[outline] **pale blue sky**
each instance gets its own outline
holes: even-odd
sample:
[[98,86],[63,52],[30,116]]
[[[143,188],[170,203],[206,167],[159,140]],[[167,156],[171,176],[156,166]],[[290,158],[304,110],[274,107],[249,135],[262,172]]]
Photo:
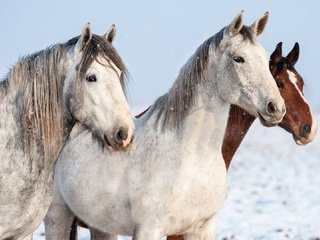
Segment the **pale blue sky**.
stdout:
[[133,79],[129,87],[129,100],[132,107],[140,109],[151,103],[170,88],[177,75],[178,71],[188,58],[202,42],[228,24],[239,11],[244,10],[245,24],[249,25],[266,11],[270,13],[269,23],[261,39],[263,45],[271,53],[279,41],[283,42],[284,51],[285,55],[290,51],[296,41],[300,43],[300,58],[296,67],[304,78],[306,83],[305,95],[315,109],[320,110],[320,82],[319,75],[320,65],[319,61],[320,49],[320,1],[316,0],[301,1],[283,0],[254,1],[250,0],[216,1],[212,0],[182,1],[165,0],[157,1],[125,1],[119,0],[101,1],[95,0],[85,1],[73,0],[69,1],[57,0],[53,1],[31,0],[26,1],[16,0],[2,0],[0,4],[1,39],[0,50],[0,73],[1,77],[7,72],[10,65],[14,64],[19,57],[59,42],[64,42],[73,37],[80,34],[83,26],[86,22],[90,22],[93,32],[99,34],[105,33],[111,24],[115,23],[117,27],[117,34],[114,44],[127,65]]

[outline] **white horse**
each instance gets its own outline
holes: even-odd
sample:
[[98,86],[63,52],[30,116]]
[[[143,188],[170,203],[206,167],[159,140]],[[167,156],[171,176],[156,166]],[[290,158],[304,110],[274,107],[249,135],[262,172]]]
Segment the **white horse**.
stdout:
[[116,33],[114,25],[104,36],[93,35],[88,24],[84,27],[80,37],[76,37],[65,43],[58,44],[20,59],[9,72],[0,85],[0,110],[1,114],[0,123],[0,239],[22,239],[34,231],[43,219],[52,199],[52,187],[54,167],[59,154],[75,123],[79,122],[95,136],[95,141],[114,149],[126,148],[131,141],[134,130],[134,124],[124,92],[127,70],[119,55],[112,46],[111,42]]
[[269,69],[269,56],[259,43],[257,38],[264,30],[268,17],[267,13],[260,18],[249,27],[243,25],[242,12],[228,26],[202,44],[181,70],[177,79],[168,93],[160,97],[142,117],[136,120],[136,136],[132,146],[127,152],[106,153],[91,140],[90,133],[79,125],[74,128],[59,158],[56,169],[55,184],[62,195],[57,194],[47,216],[46,227],[46,239],[67,239],[74,214],[90,226],[108,234],[111,239],[117,234],[132,235],[135,240],[157,240],[166,235],[184,234],[185,239],[213,239],[215,230],[217,213],[221,209],[227,193],[226,167],[221,154],[221,150],[230,104],[236,104],[258,117],[264,122],[274,125],[280,122],[285,112],[284,102]]

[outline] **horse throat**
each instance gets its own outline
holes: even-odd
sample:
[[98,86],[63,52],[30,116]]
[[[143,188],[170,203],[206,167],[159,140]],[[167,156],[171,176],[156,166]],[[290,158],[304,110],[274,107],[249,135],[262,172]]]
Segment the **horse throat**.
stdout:
[[183,123],[183,127],[184,131],[183,135],[187,138],[192,138],[197,145],[207,145],[209,149],[220,150],[222,146],[223,139],[227,122],[229,105],[225,102],[217,95],[210,98],[203,98],[203,96],[199,97],[198,103],[190,110]]

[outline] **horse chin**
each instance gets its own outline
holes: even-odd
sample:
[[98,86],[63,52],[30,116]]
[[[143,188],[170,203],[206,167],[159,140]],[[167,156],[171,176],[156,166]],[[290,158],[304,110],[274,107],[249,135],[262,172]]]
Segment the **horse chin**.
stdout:
[[126,146],[128,147],[120,146],[121,145],[114,146],[108,145],[107,148],[110,153],[115,152],[123,152],[128,151],[131,147],[131,145]]
[[105,146],[108,150],[110,152],[122,151],[126,151],[130,149],[131,145],[133,139],[128,143],[124,145],[125,144],[121,144],[117,143],[112,139],[108,139],[108,137],[106,136],[104,136],[104,142]]
[[310,141],[306,139],[297,137],[295,134],[292,134],[294,140],[296,144],[302,146],[307,145]]
[[113,152],[114,150],[113,146],[112,145],[108,139],[107,136],[104,135],[104,139],[103,140],[104,144],[108,150],[108,151]]
[[259,119],[262,125],[266,127],[273,127],[277,125],[278,125],[277,121],[276,123],[272,123],[264,119],[264,117],[259,113],[258,112]]

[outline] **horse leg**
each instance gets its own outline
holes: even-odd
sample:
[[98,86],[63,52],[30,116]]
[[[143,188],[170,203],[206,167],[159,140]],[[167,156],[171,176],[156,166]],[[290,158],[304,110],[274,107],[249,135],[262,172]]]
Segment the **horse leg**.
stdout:
[[147,226],[144,228],[139,227],[141,228],[135,230],[132,240],[160,240],[162,236],[160,231],[153,230],[151,227],[147,227]]
[[46,240],[65,240],[69,239],[70,232],[71,226],[75,217],[63,200],[61,196],[57,187],[55,185],[54,190],[53,200],[44,220],[45,228],[45,234]]
[[215,214],[214,216],[210,218],[198,228],[194,231],[195,232],[185,234],[184,237],[185,240],[212,240],[216,239],[216,229],[217,223],[216,225],[217,217]]
[[170,235],[172,236],[167,236],[167,240],[184,240],[184,237],[181,235]]
[[110,234],[102,232],[98,230],[91,228],[90,227],[91,240],[117,240],[117,235]]

